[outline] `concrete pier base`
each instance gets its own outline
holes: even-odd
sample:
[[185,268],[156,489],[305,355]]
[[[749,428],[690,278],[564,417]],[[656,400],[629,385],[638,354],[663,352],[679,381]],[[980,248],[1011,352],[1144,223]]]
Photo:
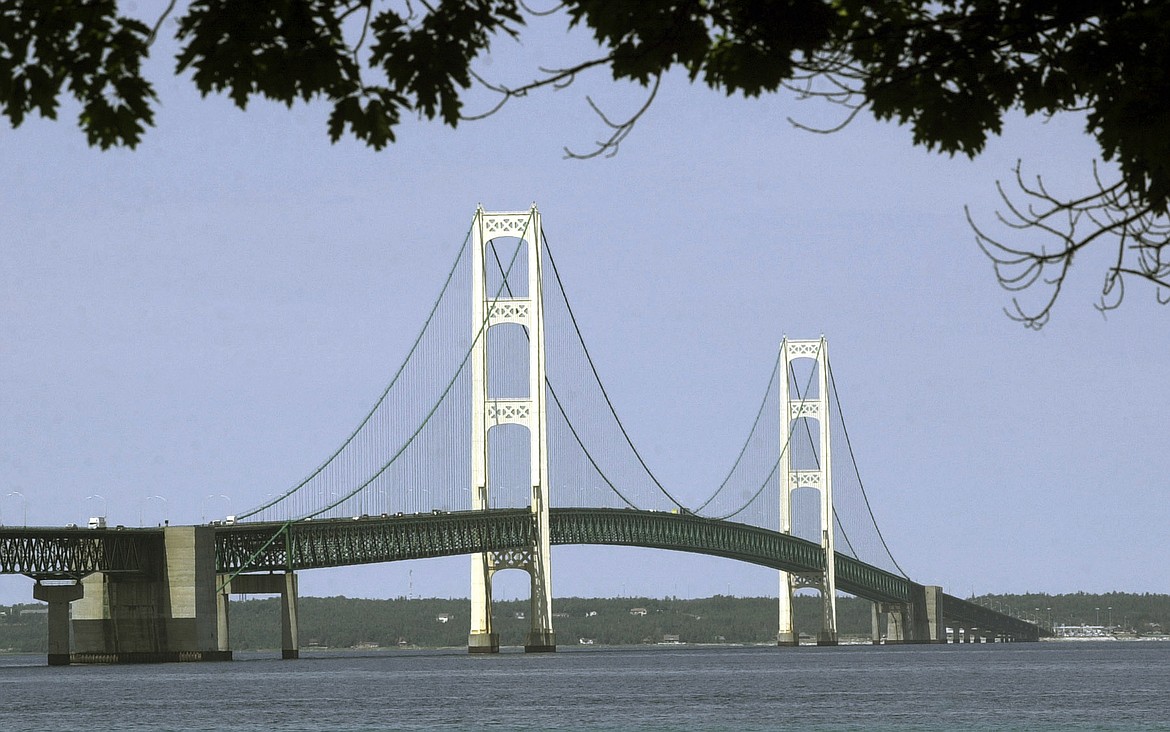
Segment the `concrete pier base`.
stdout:
[[71,660],[70,653],[71,648],[70,631],[70,603],[81,598],[83,594],[83,586],[79,583],[55,585],[45,585],[38,581],[34,586],[33,598],[48,603],[48,666],[69,665]]
[[284,585],[281,597],[282,637],[282,658],[288,660],[299,658],[299,624],[298,601],[298,586],[296,574],[288,571],[284,576]]
[[524,649],[526,653],[543,653],[556,651],[556,635],[554,631],[546,631],[534,630],[529,632],[525,644]]
[[902,642],[920,644],[946,643],[946,628],[944,620],[942,602],[943,592],[940,586],[925,586],[914,584],[909,604],[908,632]]
[[153,561],[144,572],[129,574],[94,573],[82,580],[82,596],[75,602],[72,624],[74,650],[69,656],[72,663],[146,663],[180,661],[218,661],[231,659],[231,652],[221,647],[216,588],[214,529],[208,527],[169,527],[164,530],[158,550],[149,554]]
[[499,653],[499,638],[498,633],[491,633],[473,633],[469,635],[468,642],[468,652],[473,654],[482,653]]
[[[286,572],[279,574],[241,574],[233,578],[225,588],[226,595],[279,594],[281,598],[281,622],[282,658],[287,660],[299,658],[298,582],[295,572]],[[224,624],[226,625],[226,606],[224,612]]]

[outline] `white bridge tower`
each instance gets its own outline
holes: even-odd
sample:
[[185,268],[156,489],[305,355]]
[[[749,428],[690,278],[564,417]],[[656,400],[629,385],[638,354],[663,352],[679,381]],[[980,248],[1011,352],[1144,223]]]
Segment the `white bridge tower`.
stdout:
[[[824,572],[794,574],[780,571],[778,646],[798,645],[799,640],[793,625],[793,594],[796,589],[807,587],[819,589],[823,600],[822,626],[817,641],[818,645],[837,645],[834,520],[831,467],[827,344],[823,336],[820,340],[782,340],[779,367],[784,370],[780,377],[780,438],[781,442],[779,507],[781,533],[791,534],[793,523],[793,493],[802,487],[818,490],[820,501],[820,542],[825,558]],[[793,465],[792,443],[811,434],[813,421],[816,425],[815,462],[811,465]],[[793,395],[790,383],[793,362],[802,359],[813,359],[811,375],[800,394],[801,385],[797,384],[797,394]]]
[[[495,571],[519,568],[528,572],[531,579],[531,627],[524,646],[527,652],[555,651],[556,643],[552,623],[550,571],[549,484],[542,286],[542,233],[539,213],[535,204],[526,212],[485,212],[481,206],[476,210],[472,227],[472,332],[471,509],[484,510],[490,506],[489,431],[494,427],[512,423],[526,428],[529,436],[531,510],[536,520],[537,534],[532,545],[502,552],[487,552],[471,556],[471,620],[468,648],[471,653],[491,653],[499,650],[499,638],[492,626],[492,581]],[[525,328],[528,346],[528,395],[500,397],[489,393],[488,333],[492,327],[512,322]],[[508,288],[489,292],[487,252],[490,240],[503,237],[520,239],[525,256],[527,291],[515,296]],[[512,261],[519,265],[520,250]],[[512,368],[520,369],[524,364],[508,364]]]

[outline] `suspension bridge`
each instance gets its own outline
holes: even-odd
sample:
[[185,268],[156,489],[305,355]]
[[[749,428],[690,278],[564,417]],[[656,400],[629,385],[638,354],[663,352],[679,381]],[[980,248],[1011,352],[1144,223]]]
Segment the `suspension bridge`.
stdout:
[[313,569],[454,555],[470,556],[470,652],[491,653],[500,649],[492,618],[492,582],[497,572],[516,568],[530,575],[531,619],[525,651],[554,651],[552,546],[568,544],[635,546],[714,555],[778,570],[777,645],[796,645],[792,596],[803,588],[818,591],[822,602],[820,645],[837,644],[836,601],[840,591],[873,601],[873,642],[943,642],[954,640],[1034,640],[1047,633],[1037,625],[947,595],[940,587],[916,583],[898,566],[878,527],[849,440],[825,339],[783,341],[740,450],[706,500],[689,506],[657,478],[627,432],[596,368],[569,302],[536,206],[524,212],[476,212],[437,296],[401,365],[350,434],[300,481],[247,511],[207,525],[151,528],[0,527],[0,573],[24,574],[35,580],[34,596],[49,605],[49,663],[228,659],[229,595],[271,593],[281,594],[284,657],[298,656],[297,572]]

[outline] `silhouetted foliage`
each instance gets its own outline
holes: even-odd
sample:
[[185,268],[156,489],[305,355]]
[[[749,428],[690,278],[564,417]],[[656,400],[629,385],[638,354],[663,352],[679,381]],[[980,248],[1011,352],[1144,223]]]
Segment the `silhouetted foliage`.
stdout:
[[[595,148],[573,157],[613,154],[650,106],[663,75],[675,69],[712,89],[750,97],[783,89],[841,106],[841,127],[861,112],[910,126],[915,144],[949,154],[978,155],[1012,109],[1039,115],[1082,114],[1112,172],[1100,174],[1092,191],[1062,194],[1020,172],[1015,193],[1004,189],[1003,236],[977,226],[977,236],[1006,289],[1045,288],[1039,304],[1014,303],[1008,314],[1035,328],[1047,321],[1075,254],[1091,244],[1109,241],[1116,249],[1115,264],[1107,268],[1100,307],[1108,310],[1121,302],[1127,277],[1154,283],[1160,300],[1170,299],[1170,262],[1161,258],[1170,232],[1170,5],[1153,0],[941,0],[565,0],[548,12],[534,10],[522,0],[445,0],[433,3],[345,0],[194,0],[177,11],[172,0],[160,18],[138,19],[124,15],[115,0],[8,0],[0,6],[0,109],[16,127],[32,112],[55,119],[61,96],[73,96],[81,106],[78,121],[93,146],[137,145],[154,120],[155,86],[142,75],[143,63],[168,18],[174,20],[178,74],[189,73],[200,93],[225,93],[242,109],[256,96],[285,103],[320,100],[332,106],[327,133],[333,141],[348,133],[379,150],[395,139],[395,129],[407,114],[451,125],[489,115],[507,102],[545,87],[564,87],[590,69],[607,69],[613,79],[646,88],[646,103],[630,117],[614,121],[588,100],[610,132]],[[485,78],[477,65],[503,42],[520,40],[534,16],[555,14],[570,28],[585,29],[597,43],[592,57],[552,59],[519,83]],[[467,113],[466,96],[476,86],[498,95],[486,111]],[[1023,242],[1010,239],[1013,228],[1027,232]]]

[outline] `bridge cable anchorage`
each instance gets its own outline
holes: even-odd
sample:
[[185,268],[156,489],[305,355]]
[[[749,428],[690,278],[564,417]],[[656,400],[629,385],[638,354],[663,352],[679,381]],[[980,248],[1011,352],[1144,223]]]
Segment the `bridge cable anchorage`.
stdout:
[[681,510],[689,510],[665,488],[648,466],[640,453],[634,445],[605,388],[583,337],[577,320],[570,304],[560,275],[551,252],[547,238],[542,230],[540,234],[544,240],[545,250],[563,301],[594,378],[609,409],[623,437],[641,466],[658,490],[672,503]]
[[[455,373],[450,379],[434,404],[425,415],[423,420],[387,462],[365,481],[348,493],[321,507],[295,519],[301,521],[317,517],[333,509],[361,492],[389,469],[415,440],[446,399],[469,361],[479,340],[484,337],[496,306],[494,302],[487,310]],[[505,282],[517,260],[520,250],[519,246],[514,252],[504,277]],[[503,291],[503,285],[496,292],[497,300]]]
[[344,450],[366,426],[403,374],[407,365],[414,356],[425,334],[430,327],[440,304],[444,298],[470,241],[472,231],[470,226],[442,287],[411,347],[389,383],[366,415],[341,445],[312,472],[295,486],[279,496],[259,506],[237,515],[237,520],[249,518],[277,504],[294,495],[325,470]]
[[768,397],[779,371],[780,355],[778,351],[776,360],[758,410],[748,435],[735,460],[724,479],[714,493],[694,510],[697,515],[718,496],[730,482],[733,475],[743,459],[764,414],[768,403]]
[[843,432],[850,457],[866,508],[883,547],[891,561],[904,578],[910,579],[908,575],[898,563],[892,554],[877,523],[861,477],[855,456],[851,445],[843,412],[841,408],[839,395],[832,372],[831,363],[826,359],[827,371],[838,413],[840,417]]

